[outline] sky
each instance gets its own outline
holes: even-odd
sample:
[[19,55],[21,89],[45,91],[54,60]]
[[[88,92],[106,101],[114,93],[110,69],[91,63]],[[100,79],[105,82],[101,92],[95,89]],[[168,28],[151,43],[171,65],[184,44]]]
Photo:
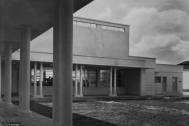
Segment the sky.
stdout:
[[[94,0],[94,1],[80,10],[74,14],[74,16],[100,20],[118,23],[130,25],[130,34],[129,38],[130,42],[130,50],[129,52],[131,56],[135,56],[152,57],[157,58],[156,61],[157,63],[168,64],[177,64],[186,60],[189,60],[189,0]],[[46,31],[46,38],[40,38],[43,40],[48,39],[50,31]]]

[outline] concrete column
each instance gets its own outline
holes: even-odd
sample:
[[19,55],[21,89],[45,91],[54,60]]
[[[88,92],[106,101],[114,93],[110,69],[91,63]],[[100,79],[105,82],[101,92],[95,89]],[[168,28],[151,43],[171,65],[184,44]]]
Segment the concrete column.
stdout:
[[[0,42],[3,42],[4,40],[4,28],[5,24],[4,26],[5,13],[4,15],[5,10],[5,6],[4,2],[6,1],[1,1],[0,6],[0,13],[1,17],[0,22],[0,34],[1,32],[0,37]],[[1,94],[4,92],[2,92],[1,91],[4,91],[1,89],[5,87],[3,86],[6,84],[3,83],[4,77],[2,77],[3,72],[2,71],[3,67],[2,69],[2,63],[1,65],[2,61],[3,56],[2,58],[2,52],[0,52],[0,97],[0,102],[2,102]],[[3,46],[3,44],[0,45]]]
[[110,80],[110,92],[109,96],[113,96],[112,91],[112,70],[113,72],[112,67],[110,67],[110,78],[109,76]]
[[39,97],[43,97],[43,76],[42,78],[43,74],[43,63],[40,63],[40,92]]
[[118,68],[114,67],[114,92],[113,96],[117,96],[116,89],[117,85],[116,87],[117,77],[117,69]]
[[34,97],[37,97],[37,62],[35,62],[34,65]]
[[2,79],[1,81],[2,75],[1,69],[2,67],[1,63],[2,61],[2,53],[0,51],[0,102],[2,102],[1,93],[2,95],[1,89],[2,91]]
[[20,105],[21,111],[22,113],[31,114],[30,107],[30,48],[31,32],[31,27],[26,25],[22,27],[22,40],[20,46],[20,77],[21,75],[20,80],[21,78],[20,83],[21,88]]
[[84,66],[80,65],[80,92],[79,97],[83,97],[83,93],[82,95],[83,89],[82,91],[83,85],[83,67]]
[[8,106],[12,107],[13,105],[11,102],[12,85],[12,45],[11,43],[7,43],[5,47],[5,86],[4,97],[4,101]]
[[[2,90],[1,89],[2,92],[0,93],[4,94],[5,90],[5,59],[4,61],[2,57],[2,61],[1,64],[2,62],[1,66],[2,64],[1,71],[1,76],[2,74],[1,79],[1,83],[2,81],[1,85],[2,84],[1,86]],[[2,98],[2,100],[3,100],[3,99]]]
[[72,61],[73,55],[73,0],[54,0],[54,22],[53,43],[53,93],[53,126],[72,126],[72,81],[73,59]]
[[43,81],[46,82],[46,69],[43,69]]
[[146,69],[141,69],[140,72],[140,96],[145,96],[145,88],[146,84],[145,86],[146,82]]
[[77,82],[78,84],[77,79],[77,75],[78,69],[78,65],[76,63],[75,68],[75,95],[73,96],[78,97],[78,85]]
[[[19,107],[21,110],[22,106],[22,102],[21,104],[22,100],[22,95],[23,97],[22,92],[22,69],[21,71],[22,67],[22,63],[20,59],[19,70]],[[21,56],[23,53],[22,54],[23,50],[20,50],[20,58]],[[20,45],[21,47],[21,42]]]

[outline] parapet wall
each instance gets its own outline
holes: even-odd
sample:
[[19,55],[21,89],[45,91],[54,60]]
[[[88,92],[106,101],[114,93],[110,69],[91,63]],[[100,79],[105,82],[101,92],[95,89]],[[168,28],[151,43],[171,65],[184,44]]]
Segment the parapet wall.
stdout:
[[73,47],[73,51],[74,55],[88,56],[101,57],[113,58],[128,59],[129,53],[129,26],[125,25],[118,24],[100,21],[88,19],[78,18],[74,18],[74,31],[73,42],[74,40]]

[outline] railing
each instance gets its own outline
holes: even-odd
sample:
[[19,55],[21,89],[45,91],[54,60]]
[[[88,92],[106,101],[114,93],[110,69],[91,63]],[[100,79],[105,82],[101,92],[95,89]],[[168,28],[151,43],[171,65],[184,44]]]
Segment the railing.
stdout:
[[77,26],[81,26],[93,28],[99,29],[110,30],[114,31],[125,32],[125,29],[128,28],[128,25],[118,24],[109,22],[101,21],[90,19],[81,18],[77,17],[74,17],[73,22],[73,24]]

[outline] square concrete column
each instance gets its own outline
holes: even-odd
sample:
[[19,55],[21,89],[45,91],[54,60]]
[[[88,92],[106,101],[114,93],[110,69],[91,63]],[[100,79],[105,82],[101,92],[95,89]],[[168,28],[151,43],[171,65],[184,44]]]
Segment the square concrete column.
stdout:
[[2,91],[2,78],[1,80],[2,76],[2,71],[1,73],[2,64],[1,66],[2,60],[2,53],[0,51],[0,102],[2,102],[1,93],[2,95],[1,89]]
[[[22,69],[21,71],[22,67],[22,63],[20,59],[19,70],[19,107],[21,110],[22,106],[22,102],[21,104],[22,100],[22,95],[23,97],[22,92],[22,83],[21,85],[22,81]],[[22,53],[23,55],[22,51],[24,50],[20,50],[20,58]],[[21,47],[21,42],[20,45]]]
[[76,63],[75,68],[75,95],[73,96],[78,97],[78,85],[77,82],[78,84],[77,79],[77,75],[78,69],[78,65]]
[[53,126],[72,126],[72,83],[73,57],[73,0],[54,0],[54,22],[53,43]]
[[12,44],[10,43],[6,43],[5,50],[5,87],[4,96],[4,100],[5,104],[6,104],[11,107],[14,105],[11,103],[12,86]]
[[31,32],[31,27],[26,25],[24,26],[22,26],[22,40],[20,44],[20,86],[20,96],[19,94],[20,99],[19,103],[21,112],[24,113],[31,115],[30,106],[30,48]]
[[116,90],[117,84],[116,86],[117,80],[117,69],[118,68],[114,67],[114,92],[113,96],[117,96]]
[[43,63],[40,63],[40,92],[39,97],[43,97],[43,76],[42,78],[43,74]]
[[34,93],[33,97],[37,97],[37,62],[35,62],[34,65]]
[[146,79],[146,69],[141,69],[140,72],[140,96],[145,96],[146,94],[145,93]]
[[112,67],[110,67],[110,78],[109,76],[110,80],[110,92],[109,96],[113,96],[112,91],[112,70],[113,72]]
[[79,97],[83,97],[83,67],[84,66],[80,65],[80,92]]

